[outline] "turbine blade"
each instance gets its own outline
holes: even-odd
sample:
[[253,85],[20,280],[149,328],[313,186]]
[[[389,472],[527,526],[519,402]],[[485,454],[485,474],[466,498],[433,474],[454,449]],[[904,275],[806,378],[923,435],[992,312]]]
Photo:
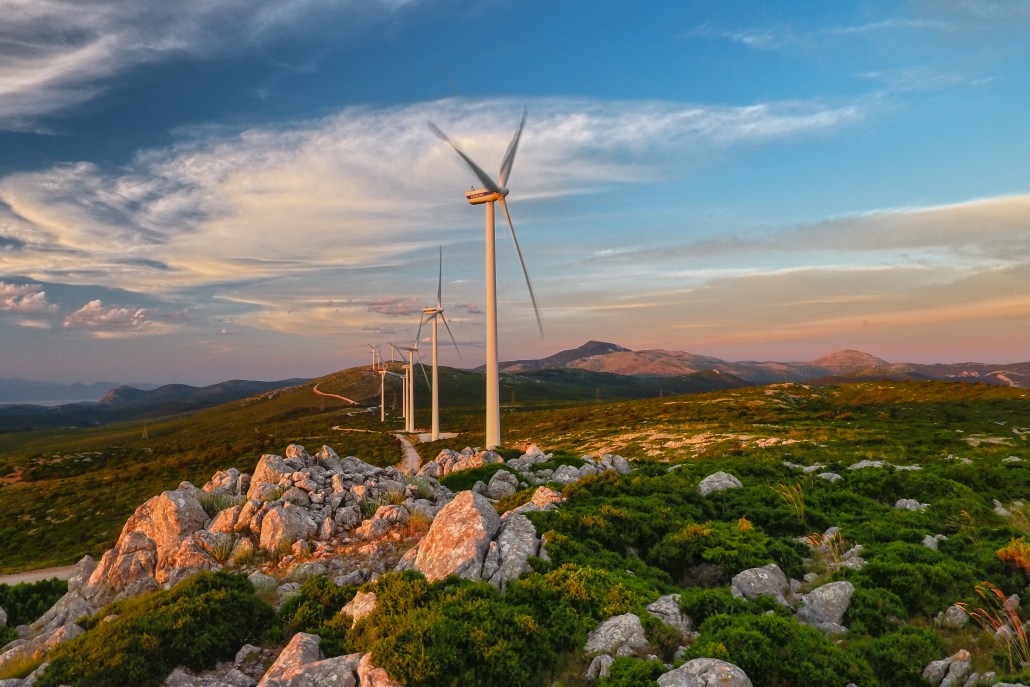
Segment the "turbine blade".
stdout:
[[442,245],[439,250],[439,263],[438,284],[438,288],[437,309],[440,310],[441,308],[442,296]]
[[419,365],[421,369],[427,385],[427,389],[431,389],[431,385],[419,352],[416,349],[415,354]]
[[518,146],[520,138],[528,113],[528,108],[524,108],[521,119],[518,127],[502,161],[498,178],[498,185],[502,187],[506,186],[512,167],[513,162]]
[[499,200],[510,228],[511,233],[524,274],[534,310],[538,326],[541,336],[544,334],[540,314],[526,266],[509,213],[504,197]]
[[459,348],[455,340],[447,322],[441,311],[439,314],[441,320],[444,324],[447,331],[451,339],[460,360],[462,358]]
[[430,129],[440,138],[451,146],[455,151],[467,164],[484,186],[484,187],[493,192],[500,193],[500,186],[465,153],[454,143],[434,124],[430,121],[428,124]]
[[425,314],[423,314],[420,319],[420,322],[414,345],[416,349],[420,340],[422,327],[425,321]]

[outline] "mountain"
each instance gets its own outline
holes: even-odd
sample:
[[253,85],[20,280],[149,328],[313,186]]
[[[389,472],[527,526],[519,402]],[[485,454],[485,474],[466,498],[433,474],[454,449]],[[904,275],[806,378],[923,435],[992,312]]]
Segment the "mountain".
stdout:
[[[601,356],[621,352],[627,352],[629,350],[615,344],[591,340],[577,348],[566,350],[538,360],[525,360],[511,361],[500,363],[499,367],[501,371],[514,373],[525,372],[531,370],[571,367],[570,363],[593,356]],[[485,371],[485,366],[481,366],[475,370],[481,372]]]
[[582,346],[540,359],[504,362],[499,365],[504,372],[518,373],[548,369],[575,369],[619,375],[664,377],[696,374],[702,372],[716,372],[750,384],[762,384],[786,382],[809,382],[822,385],[854,381],[887,380],[910,381],[931,380],[976,382],[1015,387],[1030,387],[1030,362],[1006,364],[970,363],[942,364],[892,363],[865,352],[849,349],[836,352],[809,362],[745,361],[726,361],[718,358],[685,352],[660,349],[633,351],[613,343],[590,341]]
[[824,356],[812,362],[813,365],[829,370],[836,374],[844,374],[890,366],[888,362],[864,352],[848,349]]
[[309,380],[295,378],[268,382],[263,381],[231,380],[204,387],[174,384],[147,389],[141,389],[125,385],[109,389],[98,402],[82,402],[51,406],[36,405],[29,403],[0,406],[0,432],[20,431],[45,427],[72,426],[92,426],[133,419],[163,417],[211,407],[263,393],[301,384]]
[[[112,382],[99,382],[88,384],[79,383],[65,384],[28,380],[16,378],[0,379],[0,404],[9,403],[22,403],[34,401],[43,401],[48,402],[63,401],[74,402],[100,399],[106,392],[120,384]],[[139,388],[152,389],[157,385],[134,385]]]

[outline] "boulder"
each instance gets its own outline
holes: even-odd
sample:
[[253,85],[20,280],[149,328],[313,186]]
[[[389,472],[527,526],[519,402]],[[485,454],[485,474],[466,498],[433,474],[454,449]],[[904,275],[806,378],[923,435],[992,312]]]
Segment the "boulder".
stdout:
[[731,581],[731,593],[736,597],[751,601],[762,595],[772,596],[777,602],[785,606],[789,605],[786,599],[786,595],[789,591],[789,583],[785,575],[774,562],[763,567],[744,570],[733,577]]
[[650,649],[639,617],[630,613],[609,618],[588,634],[583,650],[588,654],[606,654],[618,657],[629,656],[645,656]]
[[842,479],[842,476],[836,473],[830,472],[823,472],[816,475],[819,478],[832,483]]
[[971,656],[967,650],[962,649],[951,656],[944,659],[933,661],[927,665],[922,674],[923,678],[935,687],[961,687],[966,679],[972,671]]
[[742,487],[742,483],[734,476],[723,471],[719,471],[708,476],[701,481],[698,486],[698,493],[702,496],[706,496],[712,493],[726,489]]
[[608,676],[611,667],[615,660],[611,655],[603,654],[594,657],[582,678],[592,682]]
[[313,536],[317,531],[317,526],[305,509],[286,504],[278,504],[267,511],[261,522],[259,544],[262,549],[273,552],[280,552],[300,539],[307,539]]
[[5,610],[0,606],[0,627],[5,627],[6,625],[8,616]]
[[[182,542],[195,532],[204,529],[208,521],[208,516],[201,505],[192,494],[181,490],[165,492],[148,500],[135,511],[125,524],[115,548],[119,548],[125,538],[134,533],[143,535],[153,541],[157,558],[156,564],[159,580],[161,571],[167,566],[168,560],[179,548]],[[94,575],[100,572],[101,563]]]
[[257,687],[355,687],[359,684],[356,674],[360,654],[352,654],[323,660],[319,645],[321,640],[318,635],[297,632],[259,682]]
[[516,493],[519,489],[519,482],[517,477],[506,470],[498,470],[493,476],[487,486],[486,495],[488,498],[496,500]]
[[566,484],[577,481],[581,478],[579,469],[570,465],[560,465],[553,473],[550,477],[550,481]]
[[685,639],[689,637],[692,630],[692,619],[681,610],[680,603],[680,594],[670,594],[661,597],[647,606],[646,610],[659,620],[676,630]]
[[365,592],[359,591],[352,600],[345,605],[341,610],[342,613],[348,615],[352,618],[352,627],[365,617],[375,610],[377,600],[377,596],[375,592]]
[[292,474],[294,470],[279,456],[271,454],[265,454],[259,460],[252,475],[247,495],[248,499],[267,500],[267,492],[263,488],[265,484],[276,488],[283,478]]
[[364,539],[369,539],[381,537],[392,529],[406,525],[409,519],[409,514],[407,509],[399,505],[383,505],[378,508],[373,517],[366,521],[355,531],[355,535]]
[[924,510],[930,505],[922,503],[915,499],[900,499],[896,501],[894,508],[919,512]]
[[969,621],[969,615],[963,608],[957,605],[952,605],[936,616],[935,621],[942,627],[950,629],[959,629],[965,626]]
[[507,584],[531,569],[527,557],[537,555],[540,547],[540,540],[534,525],[526,516],[520,513],[508,513],[505,517],[496,541],[496,548],[499,558],[496,569],[488,576],[484,570],[483,577],[503,590]]
[[376,666],[372,662],[371,654],[362,655],[357,665],[357,673],[360,687],[403,687],[398,683],[393,681],[385,670]]
[[419,545],[414,567],[421,571],[430,582],[435,582],[453,573],[468,579],[480,579],[484,560],[491,541],[497,533],[500,526],[500,519],[492,504],[485,496],[469,491],[460,493],[437,514],[429,530]]
[[847,631],[841,624],[850,604],[851,599],[854,593],[854,585],[847,581],[838,581],[829,583],[818,587],[802,597],[802,603],[797,612],[798,621],[811,625],[824,632],[832,632],[837,633]]
[[152,581],[154,588],[158,587],[156,577],[158,565],[158,553],[155,541],[142,532],[130,531],[122,534],[115,547],[104,554],[82,589],[82,597],[92,605],[98,608],[112,601],[126,589]]
[[718,659],[708,658],[699,658],[688,661],[681,666],[660,676],[657,680],[658,687],[753,687],[752,683],[745,673],[736,665]]

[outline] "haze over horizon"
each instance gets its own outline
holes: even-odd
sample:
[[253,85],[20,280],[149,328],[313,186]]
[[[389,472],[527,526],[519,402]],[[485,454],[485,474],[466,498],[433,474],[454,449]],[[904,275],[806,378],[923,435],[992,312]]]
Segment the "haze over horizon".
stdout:
[[511,240],[498,228],[501,360],[540,358],[596,338],[637,350],[662,347],[731,360],[809,361],[845,348],[860,350],[892,362],[1016,362],[1030,360],[1030,92],[1030,9],[1024,2],[935,1],[771,4],[661,2],[644,11],[596,4],[444,0],[291,2],[19,2],[0,0],[0,370],[0,376],[67,382],[107,379],[208,384],[228,379],[312,377],[366,362],[368,342],[413,340],[422,308],[435,298],[437,245],[444,247],[444,308],[464,357],[441,347],[442,364],[473,368],[483,361],[483,211],[461,197],[474,178],[425,125],[431,118],[493,175],[525,104],[530,112],[510,181],[509,205],[540,305],[547,338],[540,339]]

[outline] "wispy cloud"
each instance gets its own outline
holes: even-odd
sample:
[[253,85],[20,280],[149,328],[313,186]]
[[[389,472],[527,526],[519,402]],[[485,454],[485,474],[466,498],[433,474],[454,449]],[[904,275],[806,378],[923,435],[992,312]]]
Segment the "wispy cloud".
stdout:
[[35,0],[3,4],[0,26],[0,127],[17,128],[33,127],[37,117],[89,99],[101,90],[110,78],[132,67],[183,57],[202,58],[242,52],[288,33],[362,24],[391,14],[416,0],[382,0],[374,3],[357,0],[182,0],[172,3],[144,0],[123,3],[116,0]]

